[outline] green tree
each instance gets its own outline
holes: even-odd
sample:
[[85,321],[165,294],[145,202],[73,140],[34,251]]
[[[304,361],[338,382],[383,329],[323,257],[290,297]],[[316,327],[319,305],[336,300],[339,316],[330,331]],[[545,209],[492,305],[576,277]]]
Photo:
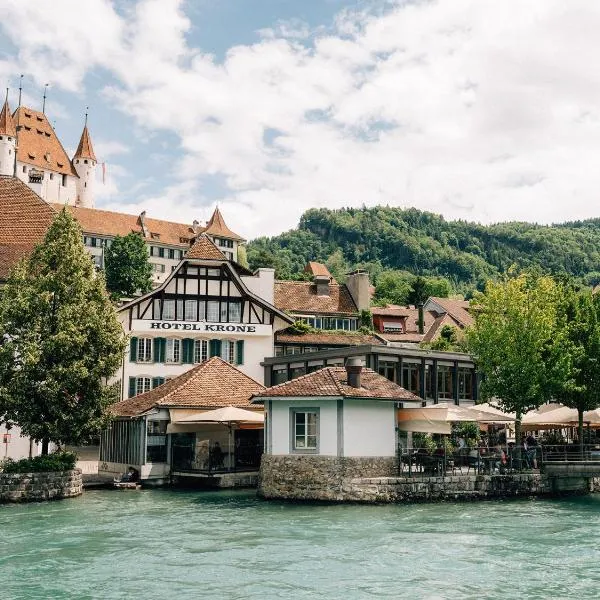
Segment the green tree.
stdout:
[[556,392],[558,385],[565,387],[571,367],[571,354],[564,351],[566,344],[564,328],[559,327],[559,304],[563,290],[551,277],[541,276],[530,272],[515,276],[508,276],[499,282],[489,282],[484,293],[475,294],[476,316],[475,324],[467,330],[468,346],[484,376],[481,386],[481,397],[487,399],[496,397],[503,410],[516,413],[516,427],[517,445],[520,445],[520,423],[523,414],[550,400]]
[[578,436],[583,452],[583,415],[585,411],[594,409],[600,405],[600,299],[597,295],[593,296],[589,291],[580,293],[573,290],[565,296],[563,304],[563,323],[568,335],[565,351],[571,353],[571,371],[567,376],[559,393],[561,402],[578,411]]
[[412,290],[410,279],[404,274],[398,271],[390,271],[383,272],[379,277],[375,289],[374,299],[378,301],[401,305],[407,304]]
[[429,347],[434,350],[444,351],[455,350],[459,349],[458,345],[459,337],[457,328],[450,325],[444,325],[440,331],[439,337],[432,342]]
[[57,216],[40,245],[34,249],[32,255],[17,266],[11,274],[0,298],[0,389],[0,412],[6,422],[20,425],[24,434],[42,442],[42,453],[47,453],[49,443],[77,443],[98,432],[108,422],[106,409],[111,397],[110,389],[104,386],[105,380],[116,372],[123,358],[126,339],[114,309],[107,294],[103,274],[95,272],[93,264],[82,243],[82,232],[73,217],[64,208]]
[[144,240],[141,235],[132,232],[124,236],[116,236],[111,245],[105,252],[105,272],[107,288],[114,297],[119,298],[132,296],[138,293],[146,293],[152,289],[152,267],[150,263],[147,248]]
[[238,246],[237,255],[237,262],[242,266],[246,268],[250,268],[249,267],[246,248],[243,244]]
[[345,283],[347,274],[350,270],[349,265],[339,247],[335,252],[328,257],[325,264],[332,275],[338,283]]

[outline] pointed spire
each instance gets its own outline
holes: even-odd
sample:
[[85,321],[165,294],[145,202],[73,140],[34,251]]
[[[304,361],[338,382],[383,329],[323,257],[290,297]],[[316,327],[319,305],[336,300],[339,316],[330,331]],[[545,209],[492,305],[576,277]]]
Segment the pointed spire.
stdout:
[[17,134],[15,122],[11,114],[8,102],[8,89],[7,92],[7,96],[4,104],[0,113],[0,134],[6,135],[12,137],[16,137]]
[[78,147],[75,154],[73,158],[78,158],[89,159],[97,161],[94,152],[89,131],[87,127],[87,113],[86,116],[86,126],[85,124]]
[[197,237],[195,241],[187,253],[186,257],[190,259],[226,260],[225,255],[219,250],[208,236],[203,233]]
[[208,222],[204,233],[240,241],[244,241],[244,238],[233,232],[226,224],[220,210],[217,205],[212,216]]

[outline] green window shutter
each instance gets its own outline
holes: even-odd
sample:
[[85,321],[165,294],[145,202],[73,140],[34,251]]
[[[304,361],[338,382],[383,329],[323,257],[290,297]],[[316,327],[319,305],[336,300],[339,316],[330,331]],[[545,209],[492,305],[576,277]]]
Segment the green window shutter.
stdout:
[[210,341],[210,357],[219,356],[221,355],[221,340],[217,339],[213,339],[211,340]]
[[137,352],[138,338],[136,337],[131,337],[130,340],[130,362],[136,362],[137,358]]
[[159,384],[160,386],[159,379],[161,378],[156,377],[152,379],[152,389],[156,388]]
[[184,363],[189,364],[193,363],[194,339],[183,339],[183,348],[182,355]]
[[153,343],[153,362],[165,362],[166,344],[166,338],[154,338]]
[[236,343],[237,348],[236,357],[236,364],[241,365],[244,363],[244,341],[239,339]]
[[129,380],[129,393],[128,397],[132,397],[136,395],[136,378],[134,377],[130,377]]

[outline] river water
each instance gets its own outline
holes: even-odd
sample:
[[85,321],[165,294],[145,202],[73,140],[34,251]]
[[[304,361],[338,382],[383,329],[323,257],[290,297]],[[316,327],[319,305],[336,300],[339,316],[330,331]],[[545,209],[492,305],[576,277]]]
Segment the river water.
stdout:
[[88,491],[80,498],[44,504],[0,505],[0,599],[169,599],[173,598],[240,599],[328,599],[413,598],[417,599],[600,598],[600,496],[561,500],[524,500],[432,505],[307,505],[264,502],[248,492],[148,491]]

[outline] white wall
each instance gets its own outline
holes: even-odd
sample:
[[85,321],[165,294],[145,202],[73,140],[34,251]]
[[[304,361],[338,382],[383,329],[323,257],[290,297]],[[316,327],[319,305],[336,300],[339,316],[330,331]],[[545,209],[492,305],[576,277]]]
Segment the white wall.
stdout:
[[[74,205],[76,200],[77,194],[76,184],[77,178],[71,175],[67,176],[66,186],[62,186],[62,174],[54,172],[52,174],[52,179],[50,178],[51,172],[18,161],[17,166],[17,177],[27,185],[44,200],[48,202]],[[44,171],[44,177],[41,184],[29,184],[29,170]],[[22,171],[25,166],[25,172]]]
[[271,421],[268,425],[271,429],[271,454],[278,455],[290,454],[291,441],[290,408],[319,408],[319,455],[332,456],[337,456],[338,452],[337,427],[337,399],[318,400],[302,399],[297,400],[289,399],[277,399],[272,401]]
[[270,304],[274,304],[274,290],[275,270],[270,268],[259,268],[256,272],[254,276],[242,276],[241,279],[246,286],[250,291]]
[[395,434],[396,420],[396,412],[393,402],[384,402],[353,400],[345,400],[343,412],[344,457],[396,456],[396,438]]

